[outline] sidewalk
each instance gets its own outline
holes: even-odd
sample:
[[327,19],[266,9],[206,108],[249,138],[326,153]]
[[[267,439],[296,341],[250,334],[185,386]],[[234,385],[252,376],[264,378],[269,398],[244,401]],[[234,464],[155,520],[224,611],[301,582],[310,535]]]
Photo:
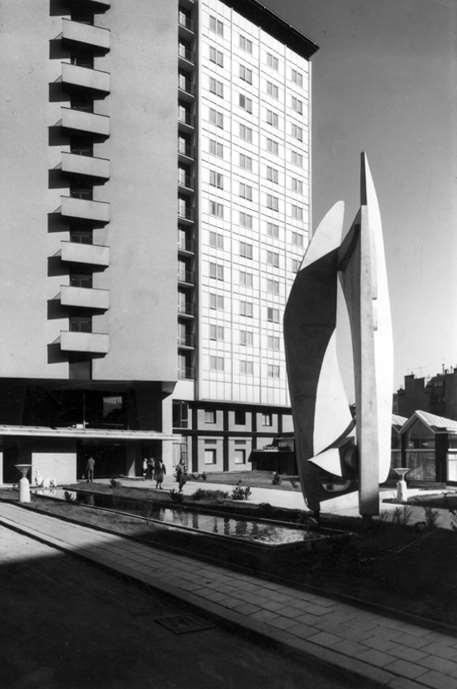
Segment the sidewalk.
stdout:
[[394,689],[456,689],[457,680],[457,638],[365,611],[307,592],[303,592],[243,574],[236,573],[183,556],[168,553],[106,533],[58,520],[12,504],[0,503],[0,523],[68,552],[78,555],[181,599],[220,619],[266,637],[290,649],[304,653],[320,661]]

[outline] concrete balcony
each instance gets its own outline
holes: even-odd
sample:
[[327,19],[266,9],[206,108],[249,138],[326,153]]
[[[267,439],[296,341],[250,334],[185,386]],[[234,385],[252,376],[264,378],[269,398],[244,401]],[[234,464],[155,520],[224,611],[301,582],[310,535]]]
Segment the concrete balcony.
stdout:
[[110,134],[110,118],[106,116],[69,108],[61,106],[61,118],[60,125],[64,128],[79,133],[89,134],[95,137],[107,138]]
[[98,54],[106,53],[110,48],[110,32],[108,29],[71,20],[67,18],[62,18],[62,31],[59,37],[62,41],[72,47],[82,48],[86,48],[94,51]]
[[61,305],[67,307],[82,308],[96,310],[107,310],[109,307],[109,292],[108,290],[62,285],[60,293],[60,301]]
[[74,7],[79,10],[85,8],[89,9],[95,13],[103,13],[109,10],[112,4],[111,0],[67,0],[67,4]]
[[90,244],[86,244],[75,242],[61,241],[61,260],[65,262],[89,265],[103,267],[108,267],[110,258],[110,250],[108,246]]
[[62,152],[62,156],[61,169],[64,173],[106,180],[110,178],[110,160],[98,157],[75,154],[67,152]]
[[67,196],[61,196],[61,204],[60,211],[62,216],[72,218],[97,222],[104,224],[110,222],[110,204],[103,202],[83,199]]
[[72,91],[83,92],[93,97],[98,97],[103,98],[110,93],[110,74],[104,71],[83,67],[65,62],[61,62],[61,70],[62,68],[60,80],[65,88]]
[[61,331],[60,336],[60,346],[62,351],[75,352],[80,352],[90,354],[107,354],[109,351],[109,335],[102,333],[74,332],[72,331]]

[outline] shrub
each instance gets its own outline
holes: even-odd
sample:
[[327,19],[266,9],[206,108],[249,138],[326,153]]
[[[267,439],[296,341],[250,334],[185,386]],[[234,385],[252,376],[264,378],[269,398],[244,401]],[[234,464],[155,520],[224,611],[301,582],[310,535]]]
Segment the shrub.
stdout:
[[244,488],[240,486],[237,486],[233,489],[231,497],[234,500],[247,500],[249,497],[251,493],[251,489],[249,486],[245,488]]
[[439,513],[437,510],[433,510],[431,507],[426,507],[424,508],[425,514],[425,521],[427,528],[436,528],[439,517]]
[[224,499],[228,497],[228,492],[217,490],[199,489],[191,495],[192,499],[196,501],[205,499],[214,500]]
[[397,524],[405,526],[409,523],[412,513],[412,512],[408,507],[404,506],[405,507],[398,507],[394,509],[392,522]]

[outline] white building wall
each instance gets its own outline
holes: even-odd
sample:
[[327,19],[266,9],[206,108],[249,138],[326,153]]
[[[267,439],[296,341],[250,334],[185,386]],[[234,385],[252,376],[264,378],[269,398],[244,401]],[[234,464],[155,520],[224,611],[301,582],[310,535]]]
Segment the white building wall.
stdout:
[[[308,240],[310,209],[309,159],[310,81],[309,62],[218,0],[203,0],[199,4],[199,304],[199,365],[198,398],[203,399],[278,405],[289,405],[282,333],[282,315],[289,291]],[[211,109],[223,116],[223,128],[211,122]],[[211,185],[211,173],[222,175],[223,189]],[[223,24],[223,35],[211,30],[211,17]],[[222,53],[223,66],[211,60],[210,55],[214,49]],[[253,169],[243,168],[240,156],[249,156]],[[240,106],[240,96],[250,99],[250,112]],[[252,43],[252,52],[242,48],[243,37]],[[293,109],[292,98],[301,104],[302,113]],[[210,92],[213,86],[223,91],[223,96]],[[293,69],[301,78],[302,83],[293,80]],[[224,339],[213,340],[215,326],[220,326],[216,335]],[[273,309],[274,323],[268,317],[268,308]],[[241,70],[248,70],[248,81],[242,78]],[[252,310],[252,315],[243,315],[243,307]],[[251,140],[242,139],[246,127]],[[242,198],[242,192],[248,192],[248,198]]]

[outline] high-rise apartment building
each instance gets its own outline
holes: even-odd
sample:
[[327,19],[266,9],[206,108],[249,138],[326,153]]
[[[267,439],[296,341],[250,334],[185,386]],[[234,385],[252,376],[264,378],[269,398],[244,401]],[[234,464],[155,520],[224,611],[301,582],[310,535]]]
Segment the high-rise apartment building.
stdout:
[[32,473],[67,481],[83,474],[88,455],[95,456],[97,474],[138,473],[143,456],[162,454],[169,466],[183,456],[192,470],[248,467],[249,451],[290,426],[281,327],[282,308],[307,241],[310,213],[310,62],[317,46],[254,1],[184,0],[23,0],[19,3],[1,0],[3,82],[0,110],[2,154],[0,235],[2,239],[0,366],[0,465],[5,480],[16,479],[15,462],[31,463]]

